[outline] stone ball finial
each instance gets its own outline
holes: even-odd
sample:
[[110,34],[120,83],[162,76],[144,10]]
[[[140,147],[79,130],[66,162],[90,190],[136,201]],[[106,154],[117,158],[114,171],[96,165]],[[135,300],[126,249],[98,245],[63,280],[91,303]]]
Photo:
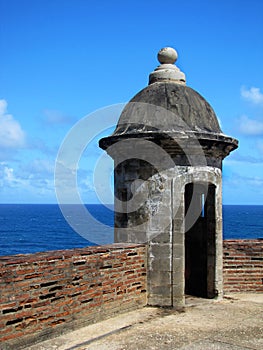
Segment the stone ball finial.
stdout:
[[166,48],[162,48],[158,53],[158,61],[162,64],[173,64],[176,62],[178,55],[175,49],[174,49],[170,47],[164,47]]
[[176,50],[170,47],[166,47],[161,49],[158,53],[158,59],[160,63],[160,64],[154,71],[150,73],[149,80],[149,84],[151,84],[157,82],[163,82],[172,81],[175,83],[180,84],[184,84],[184,86],[186,82],[185,75],[182,71],[181,73],[180,69],[174,64],[176,61],[178,56]]

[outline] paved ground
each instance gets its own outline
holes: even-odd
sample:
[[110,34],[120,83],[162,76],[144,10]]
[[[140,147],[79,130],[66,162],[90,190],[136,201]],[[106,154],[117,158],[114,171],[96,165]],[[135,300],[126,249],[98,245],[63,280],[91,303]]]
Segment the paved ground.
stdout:
[[263,349],[263,294],[238,294],[228,296],[222,301],[209,301],[204,303],[203,300],[189,299],[187,308],[181,312],[169,309],[161,309],[149,307],[121,315],[67,334],[26,348],[28,350],[145,350],[172,350],[176,349],[187,350],[234,350]]

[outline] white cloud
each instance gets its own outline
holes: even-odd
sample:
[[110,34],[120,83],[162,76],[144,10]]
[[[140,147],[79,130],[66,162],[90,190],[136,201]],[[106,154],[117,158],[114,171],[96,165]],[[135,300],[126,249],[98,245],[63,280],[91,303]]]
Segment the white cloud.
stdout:
[[15,181],[14,180],[13,168],[4,167],[4,174],[6,181],[11,182]]
[[7,102],[3,99],[1,100],[0,101],[0,147],[5,148],[16,148],[23,147],[25,144],[25,133],[22,129],[18,121],[15,120],[12,115],[7,113]]
[[26,184],[25,183],[21,178],[18,178],[15,176],[14,169],[4,162],[1,162],[0,165],[0,176],[1,178],[0,187],[6,187],[4,188],[11,187],[11,188]]
[[263,122],[261,121],[256,120],[248,118],[247,116],[242,116],[239,121],[239,128],[240,132],[246,135],[262,135],[263,133]]
[[27,173],[22,171],[14,168],[10,165],[5,162],[0,162],[0,196],[2,201],[9,202],[10,199],[13,198],[22,200],[22,202],[27,202],[31,200],[28,198],[33,198],[34,200],[39,199],[44,201],[48,198],[54,198],[54,187],[53,174],[44,176],[38,176],[41,174],[35,173]]
[[260,88],[252,87],[250,89],[244,88],[246,87],[241,87],[241,96],[245,99],[253,103],[253,104],[262,105],[263,105],[263,95],[260,91]]

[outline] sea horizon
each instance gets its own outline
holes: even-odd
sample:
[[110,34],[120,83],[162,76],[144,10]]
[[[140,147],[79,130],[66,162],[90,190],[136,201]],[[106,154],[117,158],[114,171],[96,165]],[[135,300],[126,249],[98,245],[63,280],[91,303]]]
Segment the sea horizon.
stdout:
[[[55,203],[45,204],[47,203],[0,203],[0,256],[20,254],[26,254],[54,250],[69,249],[113,243],[114,239],[114,217],[113,204],[102,205],[97,203],[84,205],[92,216],[88,219],[78,216],[78,204],[65,204],[72,210],[68,211],[75,220],[75,225],[80,228],[84,227],[85,234],[78,234],[69,224],[66,219],[62,214],[59,205]],[[246,205],[244,204],[223,204],[223,239],[263,239],[263,205],[255,204]]]

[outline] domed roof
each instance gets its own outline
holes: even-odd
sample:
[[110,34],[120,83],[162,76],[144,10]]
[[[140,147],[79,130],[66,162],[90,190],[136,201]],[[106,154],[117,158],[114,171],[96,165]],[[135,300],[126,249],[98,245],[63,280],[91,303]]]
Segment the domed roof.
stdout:
[[181,84],[176,84],[173,82],[166,81],[164,82],[156,82],[151,84],[142,90],[131,99],[124,109],[121,115],[117,126],[113,135],[117,136],[122,134],[141,133],[156,131],[173,133],[182,131],[189,132],[222,133],[215,113],[210,105],[201,95],[191,88]]
[[100,140],[100,147],[104,149],[121,139],[136,137],[160,139],[166,136],[180,138],[188,138],[192,136],[200,140],[215,140],[226,143],[233,149],[237,147],[238,142],[234,139],[226,136],[221,131],[215,112],[207,101],[197,92],[185,84],[185,74],[174,64],[177,59],[177,52],[171,48],[165,48],[159,51],[158,56],[160,64],[149,76],[149,85],[134,96],[125,107],[119,119],[117,127],[112,135]]

